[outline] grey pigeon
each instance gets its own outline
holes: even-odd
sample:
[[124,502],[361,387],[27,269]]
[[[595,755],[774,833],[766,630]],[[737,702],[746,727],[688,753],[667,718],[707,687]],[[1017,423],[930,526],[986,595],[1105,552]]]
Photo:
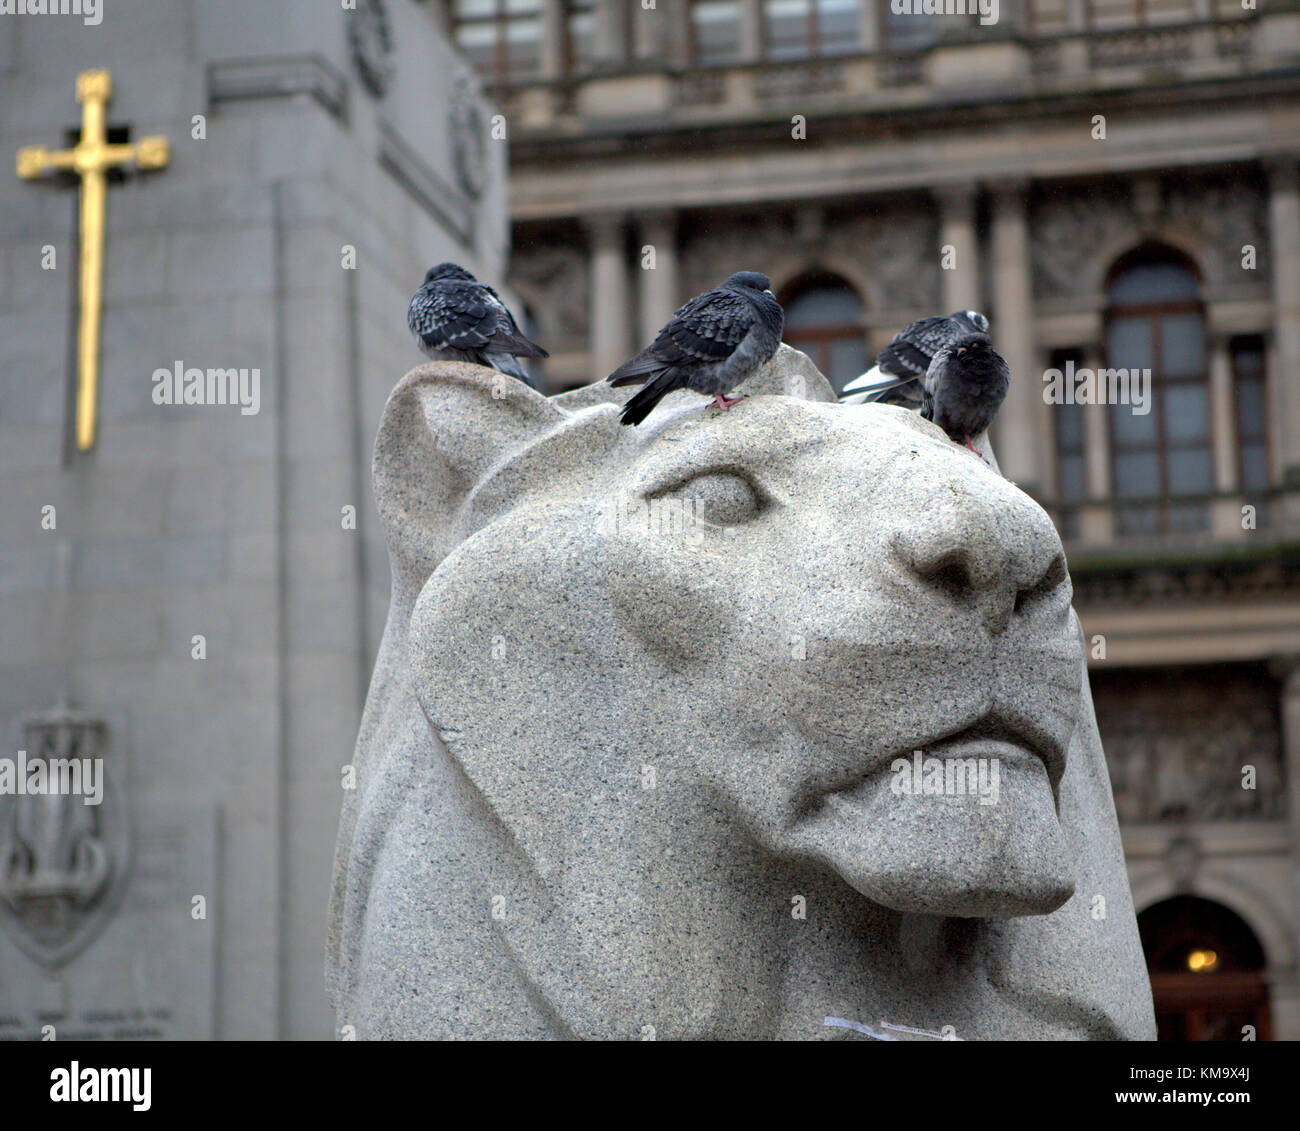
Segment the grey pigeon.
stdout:
[[913,322],[903,330],[881,351],[873,368],[844,386],[842,399],[845,403],[880,402],[897,404],[914,408],[922,402],[921,380],[926,374],[935,355],[962,335],[972,333],[988,333],[988,319],[980,312],[965,309],[946,316],[933,316]]
[[922,383],[922,416],[938,425],[954,440],[978,453],[971,440],[988,429],[1008,392],[1010,377],[1008,363],[993,349],[987,333],[969,333],[959,337],[935,354]]
[[620,416],[624,425],[638,425],[663,397],[673,390],[686,388],[710,397],[725,411],[742,398],[728,398],[725,394],[751,376],[773,356],[780,344],[784,321],[783,310],[771,292],[769,278],[757,272],[737,272],[717,288],[697,296],[678,309],[650,346],[615,370],[607,379],[612,386],[646,384],[624,407]]
[[546,358],[548,352],[529,340],[519,329],[510,311],[492,288],[477,281],[472,274],[452,262],[444,262],[430,269],[408,307],[408,324],[422,352],[433,359],[460,360],[492,368],[533,385],[515,357]]

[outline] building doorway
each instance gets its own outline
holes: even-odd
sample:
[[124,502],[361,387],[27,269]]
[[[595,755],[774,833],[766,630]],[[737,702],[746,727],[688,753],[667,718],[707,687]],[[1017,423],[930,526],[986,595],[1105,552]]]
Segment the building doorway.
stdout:
[[1268,987],[1263,974],[1266,957],[1253,931],[1237,914],[1217,902],[1190,896],[1177,896],[1154,905],[1138,915],[1138,926],[1152,984],[1159,1041],[1242,1041],[1253,1028],[1255,1040],[1271,1039]]

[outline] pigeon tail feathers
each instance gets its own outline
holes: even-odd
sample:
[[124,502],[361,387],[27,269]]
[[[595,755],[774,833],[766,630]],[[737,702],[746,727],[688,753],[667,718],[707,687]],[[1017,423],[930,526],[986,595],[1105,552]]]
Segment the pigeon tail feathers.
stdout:
[[877,360],[877,368],[894,375],[908,374],[913,377],[923,376],[928,369],[931,358],[907,340],[895,340],[884,347]]
[[530,340],[516,329],[498,328],[487,343],[493,352],[507,353],[517,356],[531,358],[546,358],[550,356],[546,350]]
[[847,393],[871,389],[883,380],[889,378],[877,365],[873,367],[844,385],[842,392]]
[[489,366],[495,370],[518,379],[533,388],[537,387],[513,354],[490,351],[482,351],[482,364]]
[[665,371],[668,367],[664,359],[650,350],[646,350],[620,365],[608,378],[608,383],[615,387],[641,383]]
[[859,399],[852,403],[868,403],[876,401],[886,393],[902,386],[912,384],[920,379],[911,375],[896,377],[885,375],[885,380],[867,386],[863,382],[861,377],[850,385],[845,386],[844,393],[857,392]]
[[[678,387],[678,372],[670,367],[650,381],[624,405],[621,415],[621,422],[625,425],[637,425],[645,419],[663,397]],[[623,384],[630,383],[624,379]]]

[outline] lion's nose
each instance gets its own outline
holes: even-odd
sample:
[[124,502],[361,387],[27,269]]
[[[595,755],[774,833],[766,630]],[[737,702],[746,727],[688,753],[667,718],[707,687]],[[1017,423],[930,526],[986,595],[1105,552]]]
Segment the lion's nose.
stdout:
[[1004,633],[1015,615],[1028,614],[1039,604],[1070,583],[1059,539],[1046,514],[1027,502],[977,499],[957,488],[952,488],[921,511],[913,525],[895,535],[892,548],[900,560],[928,586],[959,603],[973,608],[991,634]]

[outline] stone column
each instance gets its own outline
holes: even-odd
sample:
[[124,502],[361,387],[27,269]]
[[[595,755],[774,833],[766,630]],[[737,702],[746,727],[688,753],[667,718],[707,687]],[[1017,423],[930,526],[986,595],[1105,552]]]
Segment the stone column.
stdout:
[[565,71],[566,41],[567,33],[564,0],[543,0],[542,21],[542,37],[540,61],[540,78],[544,81],[555,81],[563,78]]
[[[651,342],[656,334],[669,320],[679,304],[678,297],[677,217],[674,212],[647,213],[640,217],[640,244],[637,254],[640,320],[637,346],[643,347]],[[648,247],[654,251],[654,269],[646,269]]]
[[[1114,538],[1115,520],[1109,431],[1108,406],[1095,404],[1083,406],[1085,471],[1087,494],[1090,504],[1080,509],[1080,540],[1093,545],[1110,543]],[[1082,358],[1082,365],[1096,373],[1104,363],[1101,348],[1093,345]]]
[[[1209,344],[1210,397],[1209,404],[1214,473],[1215,492],[1235,492],[1239,486],[1239,462],[1235,395],[1228,338],[1222,335],[1214,335]],[[1216,538],[1234,538],[1242,535],[1240,498],[1215,499],[1212,505],[1212,532]]]
[[991,242],[993,305],[991,333],[997,348],[1010,365],[1011,386],[996,423],[995,451],[1004,474],[1033,496],[1040,492],[1044,465],[1044,440],[1048,434],[1042,379],[1035,352],[1026,207],[1027,182],[1018,180],[992,183],[993,211]]
[[763,0],[740,0],[740,62],[757,62],[763,58]]
[[946,249],[952,249],[954,267],[941,271],[943,293],[942,306],[944,314],[959,310],[981,308],[979,251],[975,225],[975,186],[971,184],[957,184],[938,187],[934,191],[940,214],[940,248],[941,264],[945,262]]
[[670,67],[684,69],[691,63],[692,50],[691,45],[692,27],[690,19],[690,0],[657,0],[658,10],[663,12],[667,25],[663,48],[663,59]]
[[628,23],[629,14],[627,0],[596,0],[595,15],[595,57],[598,68],[609,70],[619,70],[627,61]]
[[1276,435],[1277,421],[1280,417],[1280,404],[1284,394],[1280,387],[1284,379],[1284,371],[1277,344],[1269,334],[1264,339],[1265,403],[1267,416],[1266,427],[1269,437],[1268,471],[1270,483],[1282,483],[1285,461],[1286,439]]
[[[1297,164],[1294,158],[1276,160],[1269,166],[1270,188],[1269,213],[1273,280],[1275,375],[1272,391],[1274,415],[1272,434],[1277,440],[1279,468],[1283,481],[1300,486],[1300,187],[1297,183]],[[1297,519],[1293,507],[1287,506],[1289,524]]]
[[762,0],[739,0],[739,45],[741,62],[757,62],[763,57],[763,23]]
[[888,5],[869,1],[860,4],[858,29],[861,49],[864,53],[874,52],[879,48],[881,40],[881,20],[886,18]]
[[626,256],[624,217],[618,214],[600,214],[586,220],[590,249],[591,284],[590,289],[590,363],[594,381],[602,379],[630,356],[630,292]]
[[[1282,751],[1287,792],[1286,818],[1288,825],[1288,839],[1292,847],[1292,873],[1293,905],[1300,908],[1300,656],[1289,656],[1272,663],[1274,672],[1282,677],[1281,708]],[[1300,950],[1300,922],[1293,921],[1297,945]]]
[[636,0],[629,0],[629,11],[631,50],[633,58],[637,60],[657,60],[661,58],[664,44],[663,33],[667,12],[660,7],[661,0],[657,0],[655,9],[647,9]]

